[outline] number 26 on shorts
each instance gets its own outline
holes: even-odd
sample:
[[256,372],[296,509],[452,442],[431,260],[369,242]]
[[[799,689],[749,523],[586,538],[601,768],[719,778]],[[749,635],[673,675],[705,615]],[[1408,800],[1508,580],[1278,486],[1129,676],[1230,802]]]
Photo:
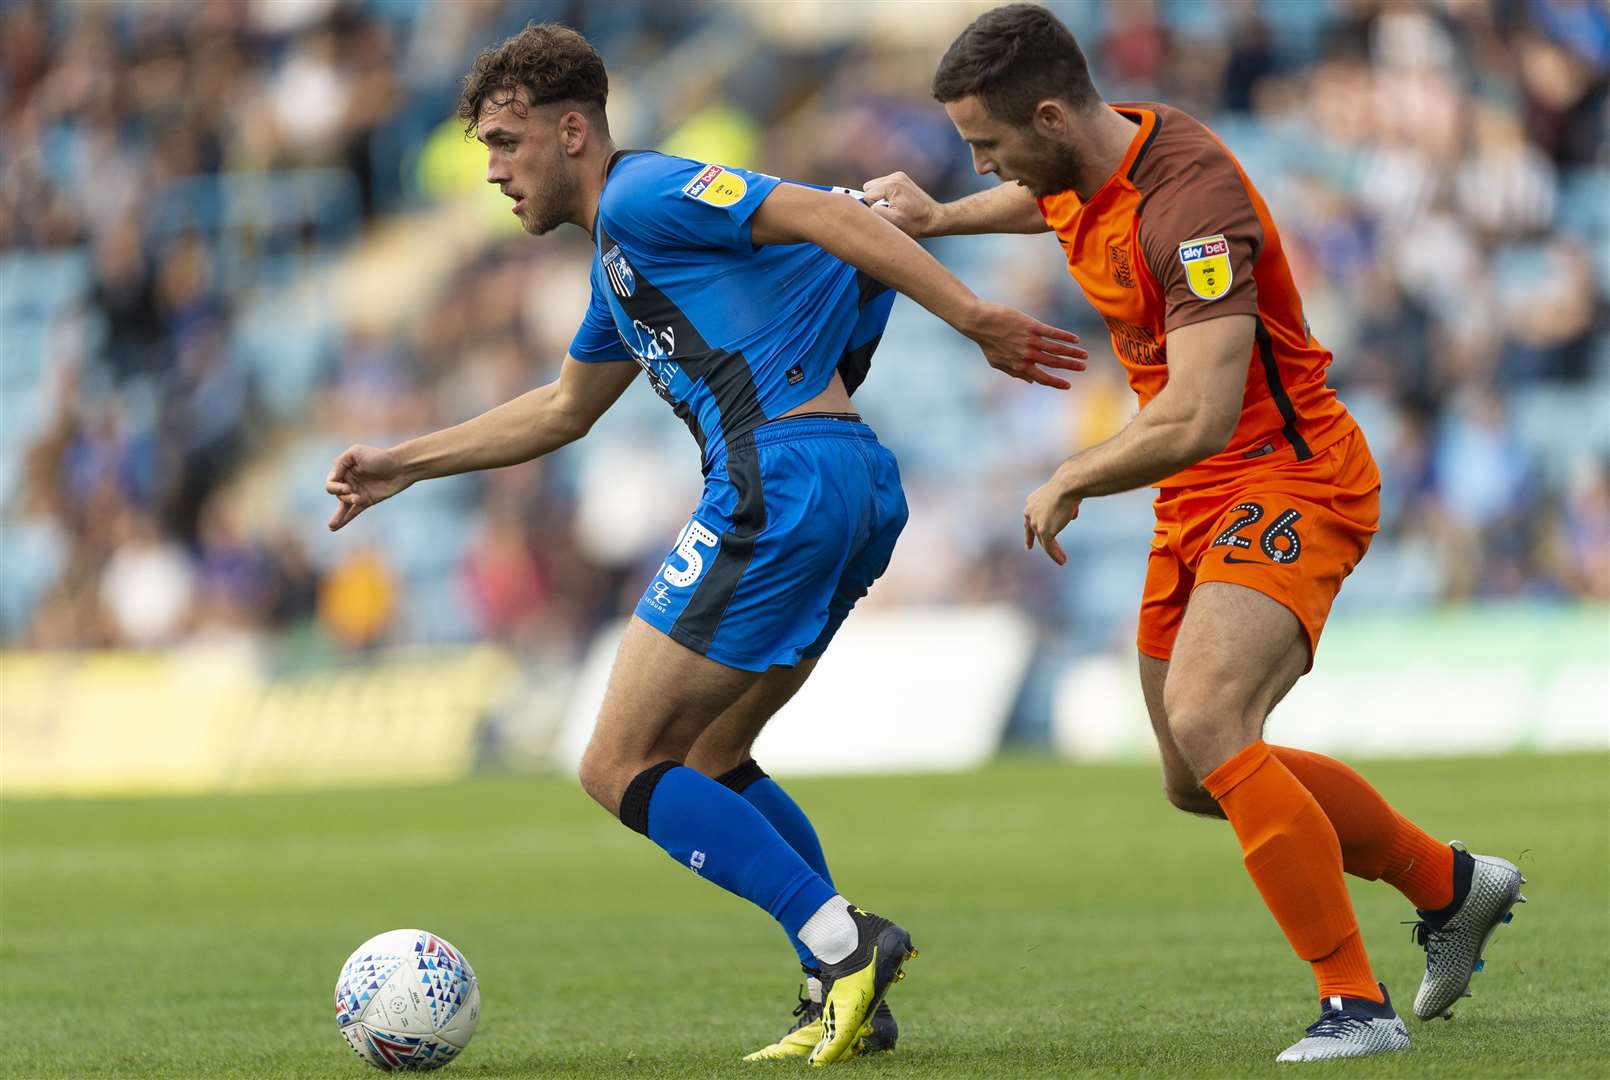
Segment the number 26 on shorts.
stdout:
[[[1297,510],[1288,508],[1282,512],[1265,528],[1258,541],[1259,548],[1272,562],[1283,565],[1295,562],[1302,552],[1301,538],[1292,527],[1302,516]],[[1265,515],[1265,509],[1257,503],[1245,502],[1233,508],[1232,512],[1239,515],[1212,542],[1211,547],[1227,546],[1244,549],[1252,547],[1252,541],[1240,535],[1241,530],[1260,521]]]
[[[695,519],[690,519],[678,539],[671,558],[667,559],[662,569],[663,578],[673,587],[682,588],[693,584],[700,576],[704,568],[704,554],[699,550],[700,546],[713,549],[719,546],[719,536]],[[679,558],[685,564],[681,569],[673,565],[674,558]]]

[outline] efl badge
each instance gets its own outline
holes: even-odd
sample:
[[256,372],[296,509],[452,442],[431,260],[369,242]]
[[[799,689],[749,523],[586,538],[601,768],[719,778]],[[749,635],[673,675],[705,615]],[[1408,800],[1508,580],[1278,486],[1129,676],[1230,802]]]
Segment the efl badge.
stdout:
[[719,207],[728,207],[738,202],[747,192],[747,183],[741,176],[718,165],[709,165],[692,181],[683,188],[682,192],[689,197]]
[[1195,295],[1206,300],[1214,300],[1224,295],[1232,283],[1233,271],[1229,256],[1227,240],[1222,233],[1186,241],[1179,245],[1179,257],[1186,270],[1188,285]]

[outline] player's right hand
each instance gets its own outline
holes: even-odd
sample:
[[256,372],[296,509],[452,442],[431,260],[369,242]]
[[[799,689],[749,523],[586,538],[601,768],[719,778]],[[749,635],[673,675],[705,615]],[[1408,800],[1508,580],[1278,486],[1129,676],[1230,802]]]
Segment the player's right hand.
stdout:
[[979,300],[976,312],[960,329],[979,346],[991,366],[1017,379],[1066,390],[1071,384],[1040,366],[1071,371],[1084,371],[1088,352],[1080,346],[1077,334],[1045,324],[1013,308]]
[[339,504],[326,525],[332,531],[339,530],[364,510],[406,489],[413,482],[404,475],[401,463],[391,451],[355,444],[342,453],[336,460],[326,479],[326,492],[338,498]]
[[867,204],[877,213],[909,235],[920,238],[929,235],[939,216],[939,204],[902,171],[868,181],[862,188]]

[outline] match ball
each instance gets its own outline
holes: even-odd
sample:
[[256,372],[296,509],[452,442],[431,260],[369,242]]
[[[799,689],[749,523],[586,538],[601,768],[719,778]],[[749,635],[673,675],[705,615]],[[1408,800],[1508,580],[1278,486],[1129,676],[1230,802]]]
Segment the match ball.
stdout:
[[479,1019],[480,996],[476,975],[464,955],[447,941],[426,930],[400,929],[379,934],[360,945],[342,966],[333,996],[339,1031],[359,1057],[384,1071],[436,1069],[453,1060],[471,1040]]

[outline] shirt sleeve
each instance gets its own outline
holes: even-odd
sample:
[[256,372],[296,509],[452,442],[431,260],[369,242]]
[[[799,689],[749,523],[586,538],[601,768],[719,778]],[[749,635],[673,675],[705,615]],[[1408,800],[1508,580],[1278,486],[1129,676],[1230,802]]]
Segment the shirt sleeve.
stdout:
[[585,316],[568,349],[569,355],[581,362],[628,361],[633,359],[621,339],[607,302],[600,293],[597,282],[593,279],[589,304]]
[[668,247],[747,251],[752,249],[752,216],[781,179],[741,168],[666,157],[661,167],[634,172],[618,200],[612,200],[609,219],[628,225],[628,233],[653,240]]
[[1229,156],[1215,146],[1147,195],[1141,211],[1139,238],[1149,268],[1162,289],[1166,306],[1164,331],[1229,314],[1257,314],[1258,303],[1253,268],[1263,246],[1263,229],[1244,182]]

